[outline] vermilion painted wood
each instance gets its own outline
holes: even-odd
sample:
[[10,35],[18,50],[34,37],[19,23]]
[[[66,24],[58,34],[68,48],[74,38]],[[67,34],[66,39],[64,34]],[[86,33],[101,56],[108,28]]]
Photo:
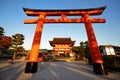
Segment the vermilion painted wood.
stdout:
[[[85,25],[86,31],[88,38],[88,40],[89,42],[92,55],[93,63],[95,63],[94,66],[95,70],[94,70],[96,74],[97,72],[97,68],[95,67],[96,66],[101,68],[99,69],[100,73],[103,68],[103,61],[101,56],[100,53],[97,42],[92,26],[92,23],[105,23],[105,19],[103,18],[91,18],[90,16],[94,15],[98,15],[102,14],[104,10],[107,7],[105,6],[103,7],[97,8],[85,9],[81,9],[65,10],[41,10],[33,9],[23,8],[26,14],[26,15],[31,16],[38,16],[38,18],[34,19],[28,19],[24,20],[24,23],[27,24],[35,24],[33,23],[37,24],[37,26],[35,32],[33,41],[31,50],[28,61],[29,62],[37,62],[38,55],[40,42],[42,33],[43,25],[45,23],[84,23]],[[52,18],[50,19],[46,18],[46,16],[60,16],[60,18]],[[81,16],[81,18],[67,18],[67,16]],[[104,70],[103,73],[101,73],[99,74],[104,74]],[[32,63],[28,63],[30,64]]]

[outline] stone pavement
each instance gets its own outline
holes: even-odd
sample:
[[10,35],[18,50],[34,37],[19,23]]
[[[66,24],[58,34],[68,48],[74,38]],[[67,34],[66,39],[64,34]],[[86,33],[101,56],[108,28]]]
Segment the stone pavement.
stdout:
[[108,73],[108,75],[98,75],[94,73],[93,74],[93,70],[92,66],[82,62],[68,62],[70,63],[64,62],[43,62],[45,63],[39,64],[39,65],[37,73],[31,74],[32,73],[27,73],[27,74],[23,71],[17,79],[18,80],[120,80],[120,73],[118,72],[113,72],[113,71]]

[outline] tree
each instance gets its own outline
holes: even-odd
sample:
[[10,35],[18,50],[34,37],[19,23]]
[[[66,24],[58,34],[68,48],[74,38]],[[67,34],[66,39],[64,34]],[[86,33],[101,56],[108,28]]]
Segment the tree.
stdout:
[[85,56],[85,47],[84,42],[80,42],[80,57],[82,60]]
[[86,44],[85,50],[86,58],[91,57],[91,53],[90,48],[88,41],[85,41],[85,46]]
[[17,33],[19,34],[12,35],[12,44],[14,48],[14,53],[12,58],[12,62],[13,64],[16,57],[16,55],[18,51],[18,47],[24,43],[23,39],[24,41],[24,36],[25,35],[21,34]]
[[73,46],[72,48],[72,52],[76,53],[75,54],[75,59],[76,61],[80,60],[80,46]]
[[79,52],[79,47],[77,46],[73,46],[72,49],[73,52]]
[[23,46],[20,46],[17,48],[18,52],[23,52],[25,50]]
[[89,64],[92,64],[92,59],[91,55],[90,46],[88,41],[85,41],[85,57],[88,61]]
[[0,54],[2,52],[3,48],[2,44],[2,40],[4,35],[4,28],[0,27]]
[[80,58],[85,59],[85,60],[88,59],[91,61],[91,56],[90,47],[88,41],[84,41],[86,42],[80,42]]
[[2,55],[5,54],[10,55],[11,53],[10,48],[12,44],[11,43],[12,41],[11,37],[7,36],[3,36],[2,39]]
[[4,28],[0,27],[0,40],[2,40],[2,38],[4,35]]
[[12,41],[11,37],[7,36],[3,36],[2,39],[2,46],[5,48],[9,48],[11,46],[12,42]]
[[19,46],[17,49],[17,55],[20,56],[26,56],[27,54],[23,46]]

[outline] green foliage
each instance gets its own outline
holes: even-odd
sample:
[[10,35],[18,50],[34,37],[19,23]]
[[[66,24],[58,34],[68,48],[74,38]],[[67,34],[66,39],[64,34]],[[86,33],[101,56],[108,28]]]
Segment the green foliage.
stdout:
[[2,38],[4,35],[4,28],[0,27],[0,51],[1,53],[4,47],[2,45]]
[[12,35],[12,44],[16,46],[21,45],[25,42],[23,42],[24,38],[24,35],[22,34],[14,34],[16,35]]
[[85,52],[84,54],[85,48],[82,46],[80,46],[80,58],[86,57],[85,56]]
[[18,55],[22,56],[26,56],[27,55],[24,48],[22,47],[24,46],[20,46],[18,47],[17,48],[17,55],[20,56]]
[[86,58],[87,60],[88,58],[90,62],[92,62],[90,48],[88,42],[89,41],[84,41],[86,42],[80,42],[80,46],[74,46],[72,49],[72,51],[76,53],[77,55],[77,60],[81,60],[82,58],[82,60]]
[[17,51],[19,52],[23,52],[25,49],[24,50],[23,46],[19,46],[18,48],[17,46]]
[[80,42],[80,53],[82,53],[82,57],[89,58],[90,60],[91,56],[90,47],[88,41],[84,41],[86,42]]
[[2,27],[0,27],[0,53],[3,54],[4,53],[5,54],[9,54],[7,55],[12,54],[13,54],[12,62],[14,62],[15,57],[17,53],[20,54],[18,53],[23,54],[25,54],[25,51],[23,47],[19,45],[22,45],[24,42],[24,35],[22,34],[18,34],[20,33],[13,35],[12,34],[12,38],[10,42],[6,42],[8,43],[8,46],[3,46],[2,44],[3,42],[2,41],[4,34],[4,28]]
[[73,46],[72,49],[73,52],[79,52],[79,47],[77,46]]
[[80,54],[80,59],[83,59],[85,56],[85,49],[84,42],[80,42],[80,48],[79,46]]
[[0,39],[1,41],[3,34],[4,36],[4,28],[0,27]]
[[80,60],[80,47],[78,46],[73,46],[72,49],[72,53],[76,54],[75,55],[75,60],[78,61]]
[[90,48],[88,41],[86,41],[85,44],[85,54],[86,58],[91,57],[91,53]]
[[14,61],[18,52],[18,50],[22,50],[19,48],[21,44],[22,45],[24,43],[23,39],[24,41],[24,35],[22,34],[14,34],[16,35],[12,35],[12,44],[14,48],[14,53],[12,59],[12,63],[14,63]]

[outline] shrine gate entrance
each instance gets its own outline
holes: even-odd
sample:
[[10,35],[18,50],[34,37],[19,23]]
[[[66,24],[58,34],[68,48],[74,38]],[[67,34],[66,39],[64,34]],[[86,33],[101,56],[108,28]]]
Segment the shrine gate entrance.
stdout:
[[[94,73],[98,74],[102,74],[103,75],[107,74],[107,72],[105,68],[104,63],[101,56],[98,46],[97,41],[95,36],[94,31],[92,27],[92,23],[105,23],[105,19],[103,18],[92,18],[89,16],[100,15],[101,15],[106,7],[106,6],[97,8],[83,9],[79,9],[63,10],[41,10],[33,9],[23,8],[23,9],[25,12],[27,16],[38,16],[38,18],[34,19],[28,19],[24,20],[24,23],[27,24],[37,24],[35,32],[33,41],[31,50],[30,52],[28,61],[26,65],[25,72],[28,73],[33,73],[37,72],[38,61],[37,63],[38,55],[39,47],[42,33],[43,25],[44,23],[48,24],[46,23],[84,23],[85,25],[87,35],[89,44],[90,44],[91,54],[93,62],[93,69]],[[46,16],[59,16],[62,18],[46,18]],[[67,18],[67,16],[81,16],[81,18]]]

